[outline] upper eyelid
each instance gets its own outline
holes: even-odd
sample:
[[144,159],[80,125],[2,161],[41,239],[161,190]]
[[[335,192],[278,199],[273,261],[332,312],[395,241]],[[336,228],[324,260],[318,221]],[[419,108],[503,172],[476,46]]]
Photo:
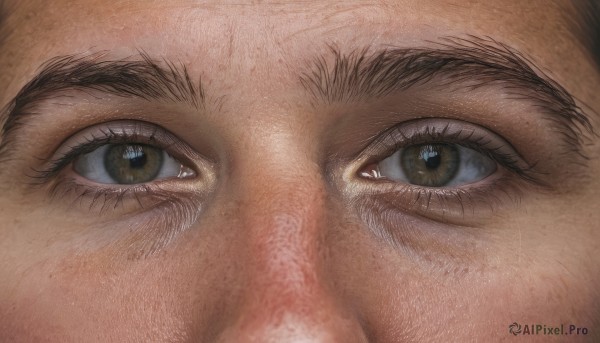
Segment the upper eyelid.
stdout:
[[[512,149],[517,153],[520,158],[523,159],[522,155],[505,139],[494,131],[477,124],[472,124],[468,122],[454,119],[429,118],[425,119],[414,119],[397,124],[380,134],[362,149],[366,152],[376,149],[380,149],[380,146],[388,145],[390,155],[396,149],[414,139],[415,134],[423,136],[429,140],[433,137],[439,137],[445,142],[453,140],[469,141],[473,139],[477,131],[485,131],[499,138]],[[398,145],[389,144],[391,141],[400,144]],[[413,134],[410,133],[412,128]]]

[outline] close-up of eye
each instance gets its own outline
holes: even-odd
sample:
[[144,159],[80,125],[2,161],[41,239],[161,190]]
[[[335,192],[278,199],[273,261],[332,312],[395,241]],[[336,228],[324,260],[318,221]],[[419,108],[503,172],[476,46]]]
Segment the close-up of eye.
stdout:
[[456,144],[438,143],[427,143],[408,146],[401,149],[378,163],[376,168],[370,173],[377,178],[383,178],[425,187],[441,187],[458,186],[476,182],[492,174],[496,169],[496,162],[479,152]]
[[[125,200],[130,199],[135,200],[130,204],[137,204],[142,208],[142,204],[155,204],[158,199],[175,199],[178,192],[186,192],[190,183],[197,183],[206,189],[211,179],[209,163],[179,138],[161,127],[151,123],[127,120],[121,120],[89,126],[70,136],[40,168],[36,168],[31,176],[37,185],[52,184],[51,191],[52,198],[66,200],[69,206],[76,204],[83,209],[96,208],[100,209],[115,208]],[[160,195],[152,200],[152,195]],[[179,195],[178,199],[185,199]]]
[[192,171],[183,165],[165,151],[159,148],[144,144],[108,144],[88,153],[77,157],[73,162],[74,170],[85,178],[95,182],[109,184],[135,184],[144,183],[160,179],[175,177],[185,177],[191,175]]
[[[443,223],[468,224],[472,225],[491,216],[498,209],[517,205],[524,190],[530,187],[545,187],[543,176],[534,167],[536,160],[526,159],[511,143],[508,137],[475,123],[461,120],[438,118],[423,118],[400,123],[378,134],[364,149],[354,164],[346,172],[346,180],[359,188],[362,199],[358,208],[364,221],[379,218],[379,227],[386,227],[393,233],[396,220],[391,215],[401,218],[409,214]],[[384,208],[386,216],[373,216],[372,213],[380,213]]]
[[531,167],[506,139],[497,134],[478,125],[455,120],[435,119],[422,119],[398,125],[380,136],[364,151],[368,158],[368,163],[358,171],[358,175],[366,180],[386,181],[428,188],[458,188],[476,183],[495,174],[502,168],[512,172],[517,177],[530,181],[536,181],[531,174]]
[[84,129],[68,138],[57,150],[46,166],[37,171],[35,177],[42,182],[46,182],[64,170],[70,169],[83,178],[98,184],[112,184],[131,185],[147,183],[152,181],[173,178],[189,178],[198,176],[191,164],[193,159],[198,159],[195,152],[179,139],[164,129],[151,123],[132,121],[116,121],[103,124],[98,124]]

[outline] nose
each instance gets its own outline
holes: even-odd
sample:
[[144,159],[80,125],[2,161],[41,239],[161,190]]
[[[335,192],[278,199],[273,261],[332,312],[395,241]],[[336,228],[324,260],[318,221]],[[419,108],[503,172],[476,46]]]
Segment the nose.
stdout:
[[264,175],[260,177],[253,177],[251,182],[239,186],[244,196],[238,215],[241,220],[241,230],[246,242],[243,255],[243,286],[235,318],[219,337],[221,342],[367,342],[366,338],[356,314],[334,285],[336,281],[328,271],[331,267],[328,260],[327,229],[335,220],[328,211],[328,200],[323,181],[320,177]]

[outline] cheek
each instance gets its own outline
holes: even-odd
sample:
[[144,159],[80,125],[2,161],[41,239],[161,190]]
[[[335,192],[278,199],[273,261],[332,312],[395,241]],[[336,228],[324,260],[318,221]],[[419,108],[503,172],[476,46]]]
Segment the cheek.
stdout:
[[[224,242],[230,244],[235,241],[229,235],[199,237],[206,231],[194,230],[181,237],[181,241],[146,259],[129,259],[130,254],[117,250],[114,246],[84,251],[65,243],[61,249],[53,248],[51,252],[40,249],[42,257],[27,261],[19,249],[20,255],[9,260],[14,268],[0,270],[0,290],[0,332],[18,340],[45,341],[87,341],[90,336],[101,337],[106,341],[139,340],[144,336],[149,340],[161,337],[166,341],[173,341],[187,337],[198,329],[208,336],[224,325],[227,319],[227,310],[235,299],[226,296],[222,285],[235,285],[235,267],[229,262],[236,258],[225,254],[229,249],[223,247]],[[211,328],[199,328],[198,322],[211,324]],[[7,262],[6,255],[1,255],[0,260]]]
[[[111,332],[116,336],[128,337],[127,332],[149,324],[153,318],[163,317],[171,306],[150,308],[151,299],[161,298],[165,303],[173,302],[172,295],[158,282],[149,282],[150,275],[165,275],[165,271],[160,268],[115,268],[115,262],[104,266],[98,255],[85,256],[68,252],[61,256],[27,268],[18,279],[11,296],[1,300],[10,302],[9,310],[2,313],[2,332],[10,332],[20,339],[38,339],[51,337],[55,340],[66,339],[83,339],[92,332]],[[176,318],[176,313],[171,313],[170,318]],[[10,279],[15,280],[14,275],[8,275]],[[162,330],[157,326],[156,331]]]
[[[370,271],[362,271],[365,279],[352,289],[347,289],[352,298],[359,299],[359,305],[373,337],[392,342],[405,340],[431,342],[448,340],[448,336],[457,341],[471,341],[479,338],[484,341],[501,341],[509,337],[508,326],[514,322],[525,324],[544,324],[551,326],[575,324],[580,327],[587,327],[592,332],[598,328],[598,322],[593,321],[598,315],[600,307],[597,291],[589,286],[591,282],[586,278],[574,278],[572,274],[563,270],[551,270],[534,265],[527,269],[517,271],[503,268],[474,271],[462,271],[456,274],[430,270],[426,272],[418,267],[397,268],[380,265]],[[548,337],[538,337],[542,342]]]
[[[334,250],[335,279],[345,281],[337,285],[347,301],[353,301],[371,335],[384,342],[409,341],[444,341],[451,337],[453,341],[499,341],[510,339],[509,325],[515,322],[523,324],[544,324],[548,326],[575,325],[588,328],[591,333],[600,329],[600,294],[595,287],[600,281],[600,269],[589,245],[578,238],[570,242],[547,235],[523,244],[521,248],[533,252],[519,257],[510,249],[502,246],[508,244],[506,239],[497,246],[491,240],[481,254],[469,258],[452,260],[444,255],[438,255],[430,260],[414,259],[404,252],[363,234],[370,229],[358,226],[350,231],[348,226],[330,241],[340,242]],[[580,248],[567,255],[555,247],[561,244],[571,244]],[[549,337],[539,336],[530,338],[544,342]],[[457,249],[456,245],[448,245],[446,249]],[[361,237],[355,240],[347,237]]]
[[[295,270],[271,264],[260,265],[275,273],[269,277],[264,268],[254,269],[250,258],[240,252],[251,251],[256,259],[288,265],[290,256],[316,255],[305,249],[289,250],[290,237],[274,236],[248,251],[249,239],[240,239],[243,225],[232,222],[223,224],[221,215],[205,219],[201,226],[191,230],[162,252],[147,259],[128,260],[128,254],[109,248],[82,253],[66,246],[45,250],[41,247],[21,249],[5,245],[0,257],[4,263],[0,275],[0,331],[19,339],[64,341],[66,336],[84,341],[93,333],[120,340],[160,337],[173,340],[194,337],[215,337],[239,310],[239,297],[259,294],[253,289],[246,291],[248,279],[272,281]],[[487,252],[469,262],[467,257],[450,262],[446,253],[437,255],[438,264],[415,259],[404,252],[382,242],[357,220],[346,219],[341,205],[328,211],[330,219],[321,228],[326,237],[317,236],[323,243],[315,268],[318,286],[293,282],[299,287],[331,289],[336,302],[353,309],[370,337],[382,342],[415,341],[446,341],[448,336],[457,341],[471,341],[478,337],[483,341],[497,341],[509,338],[508,327],[511,323],[573,324],[591,329],[599,326],[590,320],[599,317],[598,293],[593,286],[599,283],[599,267],[590,256],[591,248],[581,239],[570,244],[581,248],[567,256],[548,248],[544,255],[539,251],[526,255],[516,265],[513,255],[498,246],[490,246]],[[564,243],[539,239],[536,244],[547,247]],[[421,250],[431,252],[436,239],[431,237]],[[260,248],[266,245],[287,248],[275,256],[276,250]],[[29,230],[23,226],[11,231],[16,233]],[[457,249],[456,245],[448,243],[444,250]],[[247,275],[253,270],[264,271],[261,275]],[[2,242],[18,242],[5,235]],[[302,290],[288,288],[296,297]]]

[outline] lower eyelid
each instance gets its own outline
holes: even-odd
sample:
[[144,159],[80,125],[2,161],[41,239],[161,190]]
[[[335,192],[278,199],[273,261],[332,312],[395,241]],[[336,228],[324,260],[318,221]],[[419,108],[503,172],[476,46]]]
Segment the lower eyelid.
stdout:
[[432,273],[445,272],[450,265],[454,268],[458,265],[470,266],[485,260],[486,250],[481,248],[489,237],[488,231],[482,230],[485,221],[478,218],[470,218],[454,223],[453,218],[443,219],[402,211],[392,204],[387,203],[381,199],[368,197],[362,201],[358,201],[355,208],[357,215],[375,238],[394,249],[404,257],[427,266],[433,266]]
[[370,210],[379,213],[395,213],[422,217],[448,224],[474,226],[480,225],[496,214],[498,210],[505,208],[513,208],[518,205],[524,194],[523,185],[505,173],[496,173],[488,177],[466,187],[429,188],[407,184],[401,184],[384,180],[376,182],[368,181],[363,181],[361,186],[357,184],[349,196],[354,197],[353,203],[362,204],[366,203],[375,204]]
[[[175,201],[187,199],[195,199],[199,202],[210,189],[206,189],[210,184],[202,185],[203,181],[199,181],[195,179],[179,180],[163,179],[150,184],[135,184],[131,185],[109,184],[95,184],[76,174],[59,176],[50,186],[49,200],[53,206],[63,207],[70,214],[77,214],[78,210],[111,216],[116,215],[120,216],[127,214],[149,211],[162,203],[169,203]],[[204,188],[205,192],[194,191]]]

